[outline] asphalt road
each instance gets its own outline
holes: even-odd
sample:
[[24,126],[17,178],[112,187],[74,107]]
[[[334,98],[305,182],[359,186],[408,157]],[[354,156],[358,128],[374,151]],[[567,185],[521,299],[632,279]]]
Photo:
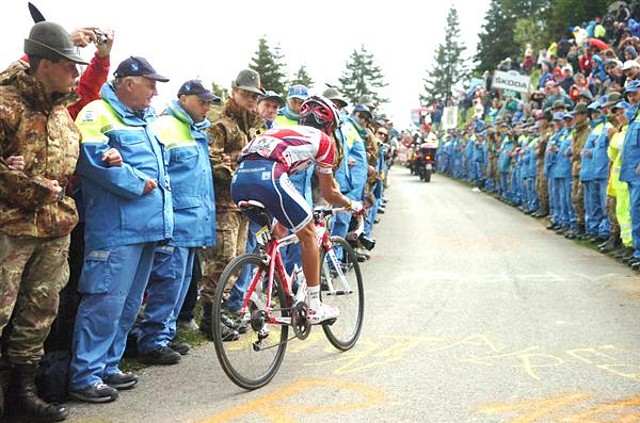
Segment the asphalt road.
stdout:
[[324,339],[321,330],[315,330],[306,341],[292,341],[279,374],[267,387],[248,393],[234,386],[221,371],[212,345],[196,348],[176,366],[146,368],[136,389],[122,393],[117,402],[104,405],[69,404],[72,422],[338,422],[543,422],[640,421],[640,278],[626,267],[590,249],[546,231],[543,223],[463,184],[435,175],[431,183],[421,183],[404,168],[393,168],[388,196],[391,200],[374,234],[378,241],[371,260],[364,265],[366,292],[366,318],[362,335],[354,350],[341,354]]

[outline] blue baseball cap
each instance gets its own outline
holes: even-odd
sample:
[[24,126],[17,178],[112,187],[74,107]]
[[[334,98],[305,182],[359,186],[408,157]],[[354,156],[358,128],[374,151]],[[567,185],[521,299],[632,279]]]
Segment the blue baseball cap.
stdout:
[[598,110],[601,106],[600,102],[599,101],[595,101],[591,103],[590,103],[587,108],[591,111],[598,111]]
[[628,82],[625,87],[625,93],[634,92],[640,91],[640,80],[631,80],[633,81]]
[[564,119],[565,113],[566,112],[557,112],[553,114],[553,120],[556,121],[560,121]]
[[297,98],[302,100],[306,100],[309,96],[308,92],[308,88],[305,86],[300,84],[296,84],[291,86],[288,91],[287,98]]
[[169,78],[158,74],[145,58],[138,56],[131,56],[119,64],[113,75],[117,78],[122,78],[130,76],[141,76],[159,82],[168,82]]
[[619,109],[627,109],[632,106],[631,103],[630,103],[626,101],[621,101],[612,106],[612,110]]
[[368,106],[364,104],[358,104],[354,107],[353,112],[353,113],[362,112],[367,113],[371,115],[371,112]]

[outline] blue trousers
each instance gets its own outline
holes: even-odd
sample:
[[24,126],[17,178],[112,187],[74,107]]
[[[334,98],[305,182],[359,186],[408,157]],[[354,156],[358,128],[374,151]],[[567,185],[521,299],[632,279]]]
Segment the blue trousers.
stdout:
[[573,208],[571,195],[572,193],[572,184],[571,186],[572,179],[570,178],[561,178],[557,179],[558,187],[558,196],[560,204],[560,219],[559,224],[566,228],[576,228],[576,217]]
[[378,211],[379,205],[378,201],[375,201],[367,211],[365,216],[365,220],[363,234],[366,236],[370,236],[372,232],[374,221]]
[[[606,196],[607,180],[599,179],[588,182],[589,187],[585,186],[585,199],[588,196],[589,200],[590,212],[584,212],[589,215],[587,226],[587,233],[593,235],[598,235],[604,237],[608,236],[608,218],[606,214]],[[586,206],[587,201],[585,200],[585,206]]]
[[548,178],[549,201],[549,205],[552,223],[561,224],[561,215],[560,200],[558,188],[559,180],[558,178]]
[[147,297],[143,321],[139,327],[137,343],[139,353],[145,354],[169,345],[175,336],[177,317],[181,309],[190,286],[196,252],[196,248],[167,245],[156,248],[153,267],[147,287]]
[[585,225],[585,231],[587,235],[595,235],[593,217],[594,209],[592,198],[593,198],[592,191],[593,193],[593,180],[589,181],[583,181],[584,187],[583,195],[584,199]]
[[82,295],[75,322],[72,359],[70,363],[70,389],[81,389],[102,382],[103,378],[119,371],[118,366],[125,349],[127,336],[133,325],[141,305],[144,291],[152,269],[156,243],[145,243],[115,247],[103,250],[90,251],[86,254],[79,283],[78,291]]
[[628,186],[630,197],[631,222],[632,230],[632,238],[634,250],[634,257],[640,260],[640,180],[628,181]]
[[[331,235],[345,238],[348,232],[349,227],[352,215],[349,213],[338,213],[333,216]],[[338,246],[334,248],[336,256],[340,261],[343,256],[343,252],[342,248]]]
[[508,200],[510,199],[509,194],[508,177],[508,173],[502,172],[500,172],[500,185],[501,195],[503,199]]

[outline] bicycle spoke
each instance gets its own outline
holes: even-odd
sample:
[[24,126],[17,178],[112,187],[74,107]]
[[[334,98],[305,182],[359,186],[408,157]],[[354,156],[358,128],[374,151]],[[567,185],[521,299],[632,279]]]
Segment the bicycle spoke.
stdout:
[[[267,272],[261,257],[254,255],[246,255],[237,258],[228,265],[220,279],[215,296],[221,300],[214,305],[214,342],[219,360],[225,372],[234,383],[246,389],[256,389],[268,383],[276,373],[283,359],[288,341],[288,325],[269,323],[270,318],[287,319],[290,311],[286,306],[283,290],[273,286],[269,314],[265,309],[268,286],[266,279]],[[220,320],[224,315],[229,316],[236,323],[237,339],[233,341],[225,341],[223,333],[225,329]],[[249,293],[248,306],[241,317],[234,314],[239,312],[247,291],[257,275],[261,275],[257,277],[256,289]],[[280,282],[275,280],[274,285]]]
[[[322,301],[339,309],[341,314],[334,323],[323,325],[323,329],[329,341],[337,348],[341,350],[348,350],[354,346],[358,338],[363,324],[364,312],[364,294],[362,278],[356,256],[354,251],[344,239],[333,236],[332,241],[334,248],[329,251],[323,251],[321,258],[321,293]],[[336,257],[341,254],[341,261]]]

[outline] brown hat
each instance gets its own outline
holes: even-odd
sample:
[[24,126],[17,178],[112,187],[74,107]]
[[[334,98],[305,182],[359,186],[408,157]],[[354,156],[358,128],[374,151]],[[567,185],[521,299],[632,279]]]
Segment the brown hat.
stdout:
[[87,65],[89,64],[78,54],[77,49],[70,40],[70,36],[63,27],[58,24],[47,21],[43,21],[37,23],[32,27],[28,38],[24,40],[24,53],[30,56],[37,56],[52,60],[61,58],[65,58],[75,63]]

